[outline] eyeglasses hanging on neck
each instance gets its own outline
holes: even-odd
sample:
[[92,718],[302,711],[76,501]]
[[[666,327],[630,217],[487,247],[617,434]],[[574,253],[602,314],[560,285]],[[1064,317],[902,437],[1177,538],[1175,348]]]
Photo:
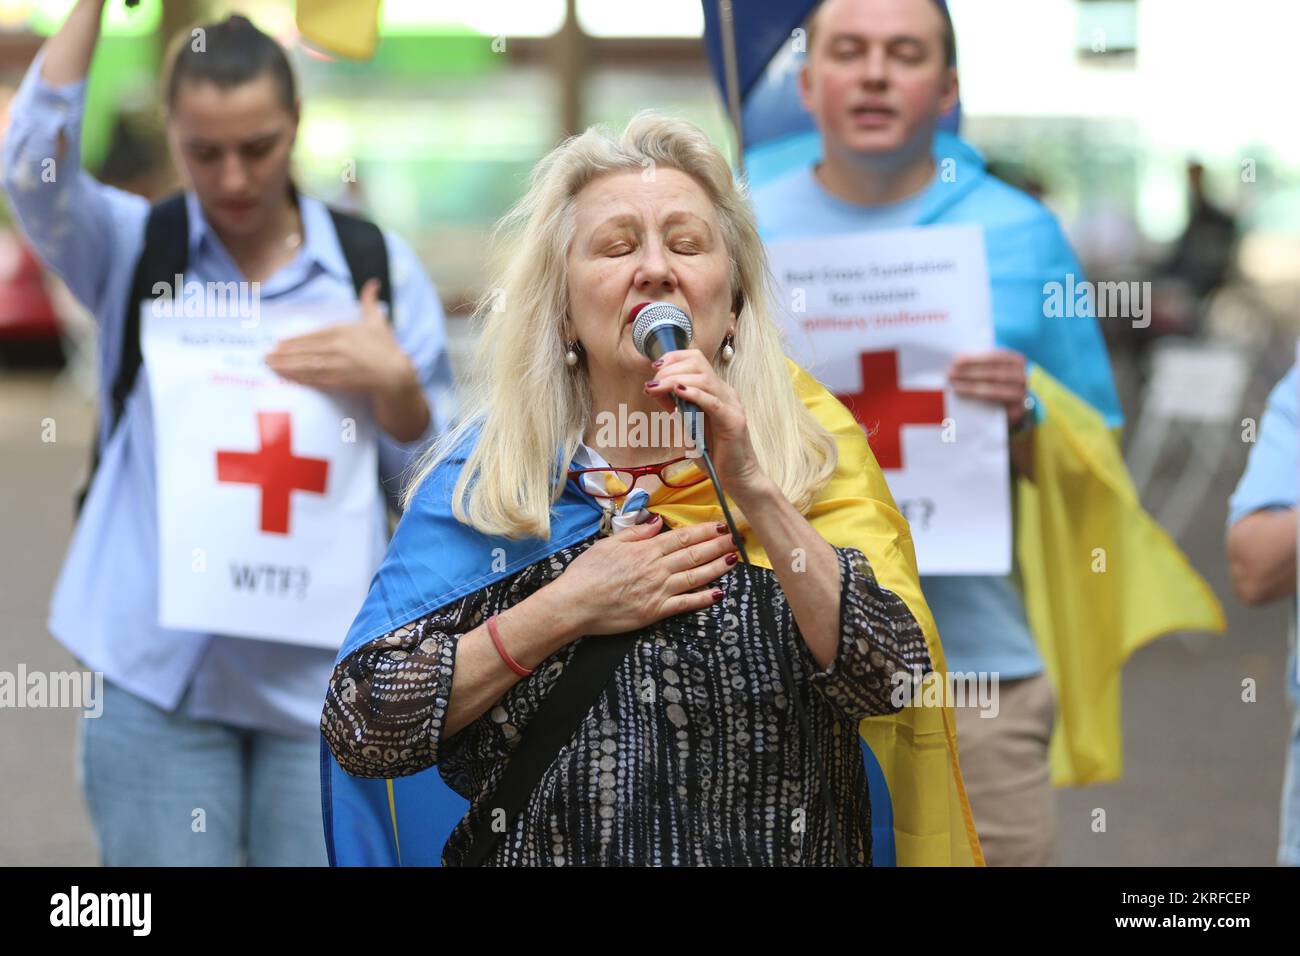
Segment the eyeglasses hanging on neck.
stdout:
[[631,468],[588,468],[568,470],[568,478],[577,481],[580,488],[594,497],[604,499],[618,498],[628,494],[642,477],[655,476],[664,485],[673,488],[682,488],[691,486],[709,479],[708,473],[700,466],[700,458],[684,456],[661,463]]

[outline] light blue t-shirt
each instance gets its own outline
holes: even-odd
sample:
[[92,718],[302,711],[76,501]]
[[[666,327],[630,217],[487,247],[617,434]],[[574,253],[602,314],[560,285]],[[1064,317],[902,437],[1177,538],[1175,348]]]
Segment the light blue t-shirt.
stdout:
[[[1000,679],[1017,679],[1041,673],[1045,669],[1028,625],[1019,588],[1013,576],[932,576],[922,576],[921,584],[941,638],[948,667],[953,671],[980,671],[999,674]],[[762,236],[767,241],[865,231],[913,227],[932,200],[931,193],[941,188],[937,173],[922,191],[895,203],[872,207],[862,206],[835,198],[818,182],[812,166],[803,166],[755,190],[753,196]]]
[[1289,508],[1297,506],[1298,484],[1300,480],[1300,454],[1297,430],[1300,417],[1300,395],[1298,391],[1297,370],[1294,366],[1271,391],[1262,419],[1255,444],[1250,453],[1245,470],[1229,501],[1228,525],[1232,525],[1252,512],[1270,508]]

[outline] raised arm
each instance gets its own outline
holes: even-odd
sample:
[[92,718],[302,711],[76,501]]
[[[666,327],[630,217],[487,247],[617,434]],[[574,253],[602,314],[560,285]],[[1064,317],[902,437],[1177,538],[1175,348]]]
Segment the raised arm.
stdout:
[[45,43],[30,68],[10,106],[10,125],[3,144],[3,186],[18,221],[44,263],[62,277],[76,297],[103,321],[105,311],[100,302],[117,257],[134,255],[149,205],[143,199],[100,184],[80,167],[81,135],[86,76],[98,38],[104,0],[80,0],[58,31]]
[[60,29],[44,45],[45,54],[41,75],[46,82],[54,86],[63,86],[84,80],[87,75],[100,32],[100,26],[105,0],[79,0]]

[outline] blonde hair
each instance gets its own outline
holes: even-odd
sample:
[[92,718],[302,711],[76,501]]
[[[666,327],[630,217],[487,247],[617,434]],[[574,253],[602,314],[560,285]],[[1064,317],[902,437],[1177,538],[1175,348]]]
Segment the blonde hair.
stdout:
[[451,494],[455,518],[485,533],[513,538],[550,536],[550,509],[564,491],[565,473],[593,413],[585,362],[570,368],[565,362],[564,325],[568,309],[567,254],[575,232],[575,197],[595,178],[610,172],[671,168],[691,176],[704,190],[715,206],[731,261],[732,285],[737,308],[733,361],[717,366],[719,376],[738,393],[758,464],[802,514],[835,472],[837,443],[796,396],[786,362],[781,333],[767,309],[772,287],[766,257],[744,188],[737,183],[726,160],[696,125],[680,120],[645,111],[631,119],[619,139],[597,126],[567,140],[536,164],[526,191],[493,232],[501,263],[472,317],[478,338],[458,421],[417,460],[401,501],[407,508],[421,483],[477,426],[482,429]]

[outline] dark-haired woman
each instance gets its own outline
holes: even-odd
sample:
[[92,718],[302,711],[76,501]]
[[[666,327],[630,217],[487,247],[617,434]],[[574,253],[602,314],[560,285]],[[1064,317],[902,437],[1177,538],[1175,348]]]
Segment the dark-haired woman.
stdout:
[[[334,651],[283,642],[283,634],[254,639],[164,628],[159,621],[160,560],[155,428],[145,366],[123,378],[123,356],[135,351],[129,303],[152,209],[144,199],[101,185],[78,167],[87,70],[97,41],[104,0],[79,0],[62,27],[42,48],[13,101],[3,157],[4,187],[26,234],[46,262],[95,315],[100,332],[101,410],[96,466],[52,603],[49,629],[86,667],[105,676],[101,715],[80,721],[80,774],[105,865],[303,865],[325,863],[318,782],[320,691],[330,675]],[[438,397],[449,388],[441,308],[433,286],[403,241],[361,223],[361,234],[387,256],[392,322],[381,321],[378,275],[355,277],[335,219],[322,203],[295,190],[289,174],[300,112],[293,74],[282,48],[241,16],[185,32],[170,52],[164,102],[169,145],[190,189],[169,208],[184,209],[185,283],[260,283],[261,301],[310,308],[350,304],[359,316],[280,343],[266,358],[275,374],[308,387],[366,395],[377,427],[381,478],[392,479],[446,418]],[[382,556],[384,493],[376,481],[373,568]]]

